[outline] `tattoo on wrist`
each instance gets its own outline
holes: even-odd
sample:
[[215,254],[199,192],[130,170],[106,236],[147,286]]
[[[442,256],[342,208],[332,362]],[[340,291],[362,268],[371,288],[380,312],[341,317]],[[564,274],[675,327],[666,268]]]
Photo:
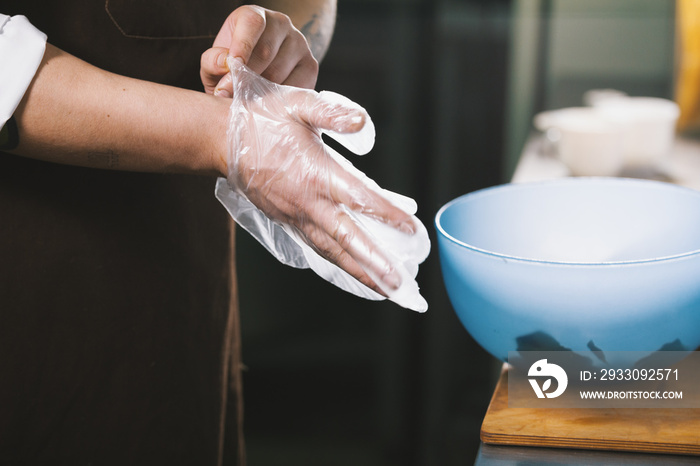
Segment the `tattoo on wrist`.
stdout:
[[310,20],[301,28],[301,32],[306,38],[312,53],[317,60],[321,59],[325,52],[326,46],[326,41],[320,26],[318,23],[319,16],[315,13]]
[[14,117],[10,117],[0,131],[0,150],[10,150],[14,149],[18,146],[19,142],[19,137],[17,125]]

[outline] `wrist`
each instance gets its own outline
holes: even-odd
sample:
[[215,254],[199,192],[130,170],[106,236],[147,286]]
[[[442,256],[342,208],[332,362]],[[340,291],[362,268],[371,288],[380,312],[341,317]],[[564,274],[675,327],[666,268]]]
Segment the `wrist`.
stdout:
[[168,131],[169,135],[165,144],[163,156],[169,159],[174,164],[163,171],[227,177],[228,171],[228,139],[227,134],[230,99],[212,96],[201,92],[176,90],[181,94],[173,100],[178,101],[178,107],[171,116],[170,125]]
[[228,177],[228,165],[229,149],[228,132],[230,105],[231,100],[227,98],[208,96],[212,102],[212,112],[209,119],[208,131],[205,133],[209,147],[208,152],[208,165],[211,172],[217,176]]

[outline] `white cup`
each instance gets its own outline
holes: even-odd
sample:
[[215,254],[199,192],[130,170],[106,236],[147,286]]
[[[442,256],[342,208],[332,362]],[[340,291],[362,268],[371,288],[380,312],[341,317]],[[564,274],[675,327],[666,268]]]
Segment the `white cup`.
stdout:
[[618,98],[600,99],[593,103],[594,107],[601,112],[604,117],[621,125],[624,137],[623,158],[625,166],[634,167],[646,166],[653,167],[660,165],[672,150],[677,120],[679,116],[679,107],[675,102],[666,99],[647,97],[620,97]]
[[568,167],[573,176],[616,176],[623,167],[623,128],[619,124],[604,117],[597,108],[589,107],[572,107],[540,113],[535,118],[534,123],[537,128],[544,132],[548,143],[552,145],[561,161]]
[[614,89],[592,89],[585,92],[583,96],[583,101],[584,105],[589,106],[596,106],[600,102],[604,100],[623,98],[628,97],[627,93]]

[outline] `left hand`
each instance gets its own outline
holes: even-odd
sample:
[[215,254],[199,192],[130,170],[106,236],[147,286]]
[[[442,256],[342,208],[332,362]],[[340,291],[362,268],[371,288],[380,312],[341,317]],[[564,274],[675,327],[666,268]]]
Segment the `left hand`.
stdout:
[[[384,225],[386,229],[403,233],[407,242],[425,231],[418,219],[391,200],[399,196],[383,189],[326,146],[321,136],[324,131],[347,136],[371,127],[373,144],[373,127],[365,110],[353,102],[340,100],[335,94],[270,84],[236,60],[232,60],[236,80],[229,131],[231,146],[228,163],[228,181],[231,188],[244,196],[268,218],[280,225],[287,225],[303,241],[321,256],[345,271],[364,285],[385,296],[394,296],[404,280],[413,281],[405,270],[405,260],[389,253],[388,249],[359,218],[366,218]],[[353,149],[362,153],[370,148],[366,143]]]
[[311,89],[315,86],[319,67],[318,62],[314,57],[304,36],[292,23],[287,15],[257,6],[247,5],[237,8],[226,20],[214,42],[213,47],[204,52],[201,59],[200,74],[206,93],[230,97],[232,92],[231,80],[226,63],[226,56],[238,57],[253,71],[274,83]]

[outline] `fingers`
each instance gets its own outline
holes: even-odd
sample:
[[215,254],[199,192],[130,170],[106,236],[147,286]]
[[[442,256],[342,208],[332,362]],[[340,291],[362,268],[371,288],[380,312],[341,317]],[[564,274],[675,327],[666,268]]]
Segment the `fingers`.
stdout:
[[[266,22],[248,59],[243,62],[252,70],[267,79],[275,83],[308,88],[314,88],[318,72],[318,63],[313,56],[306,40],[302,33],[294,27],[289,17],[276,11],[264,10]],[[238,37],[238,32],[234,30],[234,38]]]
[[200,76],[206,93],[211,94],[215,92],[217,85],[223,77],[228,76],[228,67],[226,63],[226,59],[228,54],[228,49],[221,47],[214,47],[207,50],[202,54],[200,62]]
[[329,170],[333,170],[329,190],[329,196],[335,202],[347,206],[351,211],[369,216],[381,222],[406,234],[412,235],[418,231],[412,212],[403,209],[405,203],[396,203],[384,195],[384,191],[375,183],[341,156],[334,153],[331,147],[326,147],[326,151],[330,158],[334,160],[335,164],[329,164]]
[[214,42],[215,47],[228,47],[230,56],[239,58],[254,72],[275,83],[311,89],[315,86],[318,74],[318,62],[314,57],[304,36],[292,23],[288,16],[278,12],[251,5],[245,5],[237,9],[231,14]]
[[312,224],[302,230],[314,249],[322,256],[345,271],[372,290],[385,296],[398,289],[401,284],[401,276],[389,260],[361,227],[346,213],[333,206],[333,214],[327,214],[319,217],[322,223],[318,225]]
[[318,61],[314,57],[304,36],[292,23],[289,17],[282,13],[251,5],[245,5],[236,9],[227,19],[217,35],[212,48],[203,53],[201,60],[200,75],[206,93],[230,97],[232,92],[230,84],[226,77],[228,70],[225,65],[226,55],[240,59],[249,69],[274,83],[303,88],[311,89],[315,87],[319,69]]
[[323,257],[346,272],[361,283],[379,294],[386,296],[386,292],[381,289],[349,252],[344,249],[332,236],[319,229],[315,229],[305,234],[305,235],[312,248]]
[[291,71],[283,83],[285,85],[309,89],[314,89],[316,85],[319,68],[319,63],[311,55],[298,63],[296,65]]
[[[285,35],[273,59],[265,58],[254,51],[251,61],[250,67],[272,82],[290,86],[311,89],[315,87],[319,69],[319,65],[317,61],[311,54],[306,40],[300,32],[294,29],[290,22],[289,25],[293,29]],[[266,31],[261,38],[259,45],[263,42],[270,32]]]
[[[407,235],[414,235],[418,230],[413,216],[405,212],[368,186],[366,180],[359,178],[331,160],[325,167],[323,171],[328,182],[320,184],[325,186],[312,197],[314,201],[303,204],[304,214],[295,216],[302,221],[298,226],[307,233],[319,252],[330,261],[342,268],[364,284],[376,291],[381,290],[381,294],[389,295],[401,286],[402,280],[400,272],[381,244],[372,234],[371,220],[357,214],[367,215]],[[306,182],[307,190],[318,183]]]
[[417,227],[412,216],[390,202],[386,198],[372,190],[366,188],[358,189],[345,189],[336,184],[333,194],[338,200],[338,202],[348,206],[355,212],[371,217],[405,234],[412,235],[417,232]]
[[347,213],[342,212],[337,218],[338,222],[332,236],[340,247],[350,255],[375,282],[381,289],[389,292],[397,290],[401,284],[401,277],[391,262],[381,249],[378,244],[369,237],[365,230],[360,227]]
[[296,116],[313,127],[318,129],[340,133],[355,133],[360,131],[370,119],[363,108],[349,100],[345,101],[336,101],[326,98],[328,94],[311,92],[299,93],[290,97],[294,104]]
[[226,73],[216,85],[213,94],[220,97],[233,98],[233,81],[230,73]]
[[229,54],[233,57],[241,58],[245,64],[249,64],[251,58],[260,38],[265,30],[266,26],[266,10],[261,7],[252,5],[246,5],[235,10],[227,19],[227,23],[230,23],[231,35],[229,45]]

